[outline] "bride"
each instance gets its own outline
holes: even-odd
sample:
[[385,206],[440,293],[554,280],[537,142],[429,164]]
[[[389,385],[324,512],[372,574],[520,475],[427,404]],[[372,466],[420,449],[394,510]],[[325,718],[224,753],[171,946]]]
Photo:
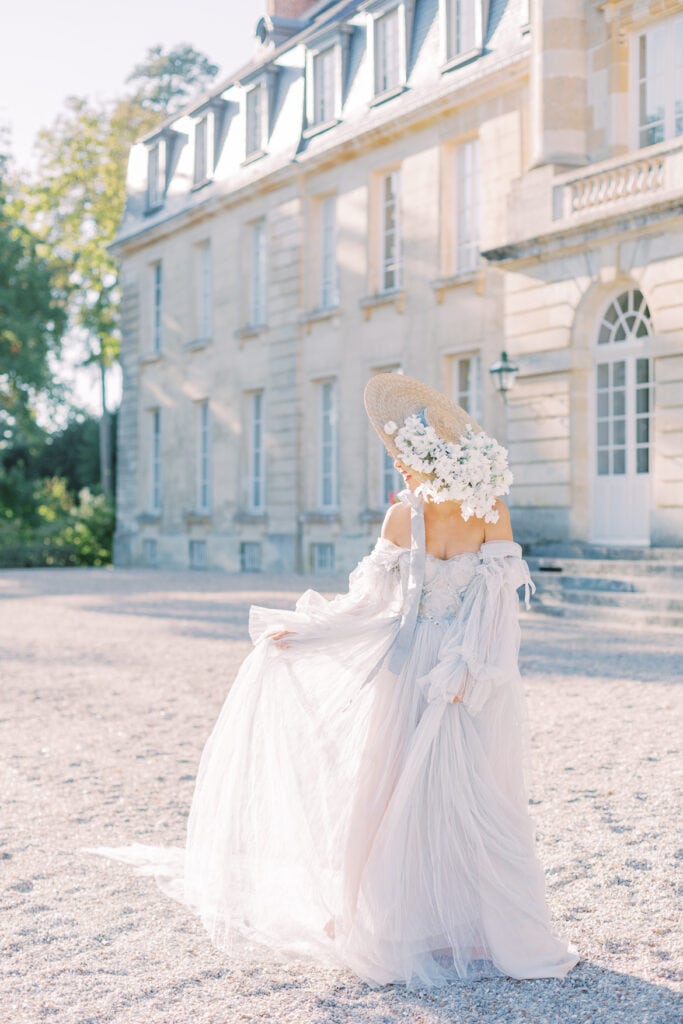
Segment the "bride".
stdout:
[[386,516],[379,541],[351,574],[348,593],[328,601],[308,590],[290,612],[252,606],[249,625],[254,648],[241,666],[201,758],[184,852],[145,847],[96,851],[135,863],[199,915],[216,946],[250,955],[304,955],[346,966],[369,983],[433,986],[492,975],[518,978],[563,977],[579,961],[575,950],[553,932],[545,899],[543,870],[537,858],[523,770],[526,723],[522,683],[518,671],[518,587],[533,588],[520,546],[513,542],[507,508],[497,497],[509,489],[506,453],[457,406],[423,383],[398,374],[380,374],[369,381],[364,398],[369,417],[408,485]]

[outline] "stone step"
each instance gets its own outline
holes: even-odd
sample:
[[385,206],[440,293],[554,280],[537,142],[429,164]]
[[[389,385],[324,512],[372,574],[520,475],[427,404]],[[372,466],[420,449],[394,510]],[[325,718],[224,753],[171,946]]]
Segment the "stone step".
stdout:
[[646,594],[669,594],[683,597],[683,576],[666,574],[622,575],[615,576],[595,574],[583,575],[573,573],[569,574],[563,572],[545,571],[541,568],[530,567],[532,577],[539,591],[563,592],[568,590],[597,591],[611,591]]
[[546,556],[529,556],[525,557],[532,573],[545,576],[596,576],[614,578],[649,576],[661,578],[670,578],[678,580],[683,589],[683,562],[651,559],[615,559],[561,558]]
[[683,563],[683,547],[652,547],[648,546],[624,547],[585,544],[577,542],[565,542],[554,544],[536,544],[524,545],[525,558],[548,558],[564,560],[576,560],[641,561]]
[[548,597],[573,605],[599,606],[622,609],[642,609],[646,611],[669,612],[683,614],[683,596],[662,593],[646,594],[631,591],[563,588],[549,591],[536,591],[540,601]]
[[623,628],[633,632],[645,629],[655,629],[679,631],[683,630],[683,613],[652,610],[648,607],[628,608],[620,607],[617,614],[614,607],[601,605],[583,604],[574,604],[545,595],[542,600],[533,599],[530,614],[545,615],[566,618],[573,621],[583,620],[608,623],[611,628]]

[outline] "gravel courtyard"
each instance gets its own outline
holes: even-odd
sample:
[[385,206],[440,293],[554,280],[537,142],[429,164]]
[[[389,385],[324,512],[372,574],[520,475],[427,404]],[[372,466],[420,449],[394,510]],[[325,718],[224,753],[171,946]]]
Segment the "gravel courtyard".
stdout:
[[82,847],[143,843],[182,845],[198,758],[234,673],[247,651],[246,618],[249,603],[289,605],[311,580],[132,570],[26,570],[0,573],[0,758],[2,805],[0,824],[0,1023],[117,1024],[232,1024],[261,1021],[276,1024],[374,1024],[404,1021],[414,1024],[522,1024],[673,1024],[681,1019],[681,951],[677,920],[676,880],[683,853],[675,844],[680,811],[674,787],[680,756],[680,684],[683,672],[683,637],[674,633],[641,633],[523,613],[522,667],[527,686],[533,740],[532,807],[555,925],[579,950],[582,960],[565,981],[485,981],[431,993],[371,989],[344,971],[321,970],[304,963],[253,963],[231,960],[213,948],[198,921],[125,865],[83,853]]

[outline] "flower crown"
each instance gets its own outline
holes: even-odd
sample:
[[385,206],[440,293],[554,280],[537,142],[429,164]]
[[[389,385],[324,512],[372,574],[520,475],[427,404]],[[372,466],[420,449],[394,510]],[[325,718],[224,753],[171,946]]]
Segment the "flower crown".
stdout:
[[507,450],[484,432],[474,433],[471,424],[467,424],[465,433],[461,435],[459,444],[442,439],[427,422],[424,411],[408,416],[400,428],[391,420],[384,425],[384,432],[391,437],[400,454],[400,461],[430,479],[420,484],[415,492],[435,502],[454,500],[461,502],[461,516],[466,521],[473,515],[491,523],[498,522],[498,512],[493,508],[497,496],[508,493],[513,477],[508,467]]

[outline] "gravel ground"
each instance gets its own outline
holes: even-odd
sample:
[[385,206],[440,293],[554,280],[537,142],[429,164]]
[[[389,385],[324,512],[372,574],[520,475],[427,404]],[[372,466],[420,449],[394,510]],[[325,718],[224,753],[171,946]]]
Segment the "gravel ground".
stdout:
[[83,854],[82,847],[131,843],[182,844],[198,757],[238,664],[247,651],[246,612],[251,602],[288,605],[311,580],[112,570],[27,570],[0,575],[0,755],[3,814],[0,824],[0,1022],[73,1024],[232,1024],[261,1021],[279,1024],[496,1022],[542,1024],[668,1024],[681,1019],[681,948],[676,946],[676,868],[683,854],[676,846],[677,807],[674,786],[678,749],[682,639],[677,633],[641,633],[525,614],[522,660],[533,727],[532,810],[556,928],[579,949],[582,959],[566,980],[489,980],[430,993],[407,992],[399,986],[374,991],[349,974],[303,964],[233,961],[214,949],[196,919],[122,864]]

